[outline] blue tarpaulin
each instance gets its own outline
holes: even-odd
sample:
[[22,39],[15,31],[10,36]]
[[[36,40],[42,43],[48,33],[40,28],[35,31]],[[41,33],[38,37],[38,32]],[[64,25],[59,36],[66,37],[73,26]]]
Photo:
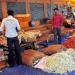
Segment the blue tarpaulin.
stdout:
[[[16,66],[12,68],[7,68],[4,70],[2,70],[4,71],[0,73],[0,75],[62,75],[60,74],[56,74],[43,72],[42,70],[33,68],[25,65],[19,65],[21,66]],[[66,74],[61,74],[64,75],[75,75],[75,71],[71,72],[70,72]]]

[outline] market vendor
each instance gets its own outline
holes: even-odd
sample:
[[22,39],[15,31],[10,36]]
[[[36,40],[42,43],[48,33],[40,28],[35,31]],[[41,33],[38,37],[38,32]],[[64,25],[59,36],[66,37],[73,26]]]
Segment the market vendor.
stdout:
[[54,9],[54,14],[52,20],[52,24],[54,35],[54,40],[55,44],[59,43],[60,45],[61,41],[61,27],[63,24],[63,20],[64,20],[63,16],[59,13],[59,9],[57,8]]
[[[3,19],[1,24],[0,31],[4,31],[5,29],[5,35],[7,38],[8,52],[9,50],[8,58],[8,62],[11,68],[12,67],[15,65],[15,62],[19,65],[20,64],[21,64],[20,50],[21,50],[19,43],[18,36],[17,38],[18,34],[18,31],[20,31],[20,26],[18,20],[14,18],[14,11],[12,10],[8,10],[7,13],[8,13],[8,17],[7,17]],[[14,43],[15,51],[14,49],[15,55],[15,60],[14,59],[13,49],[13,45]]]

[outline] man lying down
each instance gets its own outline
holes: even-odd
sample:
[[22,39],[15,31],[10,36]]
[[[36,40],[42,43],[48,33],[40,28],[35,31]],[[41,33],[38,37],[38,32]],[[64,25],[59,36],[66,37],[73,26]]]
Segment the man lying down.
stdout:
[[32,67],[37,68],[38,68],[46,72],[51,73],[58,73],[62,74],[73,71],[75,70],[75,50],[71,48],[69,49],[68,49],[65,51],[60,52],[52,55],[50,56],[46,56],[42,58],[37,60],[33,63],[35,65]]

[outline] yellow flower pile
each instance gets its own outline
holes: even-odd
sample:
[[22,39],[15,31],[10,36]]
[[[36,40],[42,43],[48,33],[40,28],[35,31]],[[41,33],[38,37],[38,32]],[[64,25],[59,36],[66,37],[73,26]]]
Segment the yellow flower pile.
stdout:
[[26,31],[21,31],[19,34],[21,37],[27,41],[32,40],[30,39],[36,40],[37,36],[41,36],[41,32],[38,30],[31,30],[33,31],[28,31],[24,32]]

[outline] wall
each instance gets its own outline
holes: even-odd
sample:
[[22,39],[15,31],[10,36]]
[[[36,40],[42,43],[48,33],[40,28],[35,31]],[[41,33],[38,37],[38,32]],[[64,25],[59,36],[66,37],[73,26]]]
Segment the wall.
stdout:
[[[48,9],[48,6],[50,3],[53,4],[54,3],[54,4],[57,4],[57,1],[60,3],[64,3],[63,0],[60,1],[60,0],[0,0],[1,2],[2,17],[4,18],[5,17],[7,16],[7,9],[9,9],[7,8],[7,4],[8,2],[14,2],[17,3],[17,2],[25,2],[27,4],[25,5],[26,7],[24,7],[26,11],[25,11],[25,13],[31,13],[31,9],[30,9],[31,6],[30,6],[30,3],[35,3],[37,4],[40,3],[40,4],[43,4],[44,8],[43,11],[44,11],[44,17],[48,17],[49,16],[50,17],[51,14],[50,14],[52,9],[49,7],[49,9]],[[48,12],[49,12],[49,15]],[[16,8],[16,7],[15,7]],[[15,10],[16,10],[16,9]],[[49,11],[48,10],[49,10]]]

